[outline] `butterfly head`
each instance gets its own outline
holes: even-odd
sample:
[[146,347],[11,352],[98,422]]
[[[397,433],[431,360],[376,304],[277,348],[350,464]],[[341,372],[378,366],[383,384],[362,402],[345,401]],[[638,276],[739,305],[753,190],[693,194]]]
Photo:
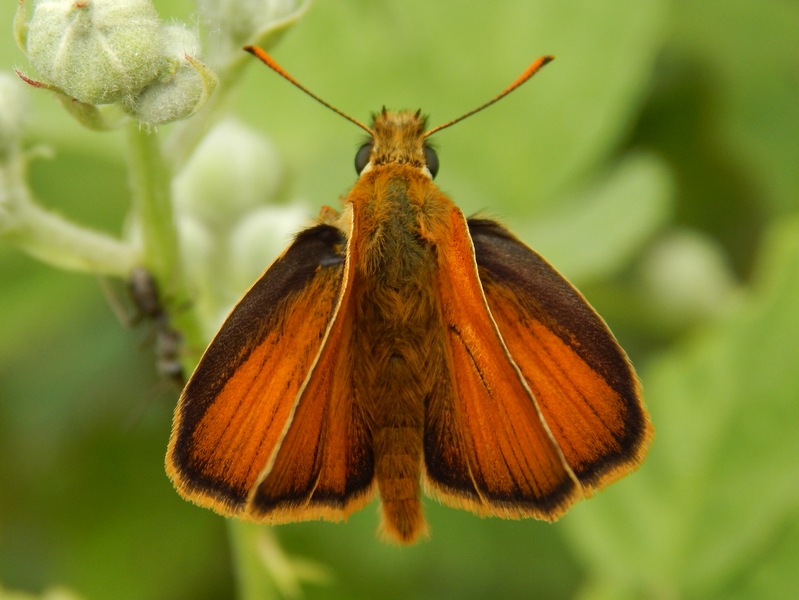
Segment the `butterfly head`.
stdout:
[[420,169],[432,179],[438,173],[438,159],[435,152],[425,139],[426,118],[422,116],[420,111],[391,111],[384,108],[381,112],[374,115],[371,129],[372,137],[361,146],[356,155],[355,162],[356,171],[361,175],[378,166],[392,164],[403,164]]

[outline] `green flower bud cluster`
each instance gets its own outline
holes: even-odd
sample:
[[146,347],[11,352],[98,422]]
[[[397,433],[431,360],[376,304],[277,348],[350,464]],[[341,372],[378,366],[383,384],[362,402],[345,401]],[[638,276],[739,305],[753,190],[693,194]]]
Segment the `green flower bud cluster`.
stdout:
[[181,25],[168,25],[162,29],[164,56],[167,60],[167,66],[162,72],[159,78],[144,88],[139,94],[126,96],[123,100],[123,106],[126,111],[140,121],[152,125],[174,121],[188,117],[202,106],[217,84],[216,76],[205,65],[195,58],[200,53],[199,40],[196,33],[187,29]]
[[273,46],[282,33],[292,24],[302,16],[309,6],[309,0],[198,0],[197,5],[203,20],[208,23],[213,23],[220,44],[214,45],[222,56],[218,57],[221,62],[225,62],[231,57],[239,57],[241,46],[248,45],[257,45],[267,49]]
[[[166,25],[159,18],[150,0],[36,0],[30,21],[20,18],[15,21],[17,39],[23,44],[29,59],[44,80],[44,87],[57,91],[86,106],[118,104],[129,114],[143,123],[156,125],[188,117],[199,109],[216,85],[216,76],[198,60],[200,46],[197,34],[178,25]],[[81,107],[79,117],[93,114],[90,108]],[[19,10],[24,11],[29,0],[22,0]]]
[[283,169],[276,152],[265,138],[233,119],[227,119],[214,127],[194,153],[174,182],[173,189],[177,221],[182,245],[181,251],[187,276],[198,302],[194,307],[203,323],[211,325],[206,335],[212,335],[233,304],[254,280],[283,249],[308,218],[310,211],[302,203],[274,204],[282,195]]

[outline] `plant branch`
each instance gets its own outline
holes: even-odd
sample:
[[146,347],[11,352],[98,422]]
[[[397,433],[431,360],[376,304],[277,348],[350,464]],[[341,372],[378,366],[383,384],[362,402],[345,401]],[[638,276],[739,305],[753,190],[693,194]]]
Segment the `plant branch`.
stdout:
[[0,236],[36,258],[55,267],[104,275],[126,276],[137,260],[137,254],[134,247],[111,236],[76,224],[42,207],[34,201],[24,181],[24,160],[18,157],[0,166]]
[[165,292],[165,297],[176,309],[175,325],[182,330],[188,348],[202,348],[206,343],[184,277],[180,261],[178,235],[171,195],[171,173],[160,149],[160,138],[155,131],[149,131],[132,119],[128,126],[129,166],[133,199],[133,211],[139,226],[143,250],[142,263],[155,277]]
[[161,154],[158,134],[143,127],[132,119],[128,125],[129,168],[133,198],[133,208],[140,230],[143,252],[142,258],[145,266],[160,282],[173,282],[178,275],[178,239],[171,199],[171,177],[167,166]]

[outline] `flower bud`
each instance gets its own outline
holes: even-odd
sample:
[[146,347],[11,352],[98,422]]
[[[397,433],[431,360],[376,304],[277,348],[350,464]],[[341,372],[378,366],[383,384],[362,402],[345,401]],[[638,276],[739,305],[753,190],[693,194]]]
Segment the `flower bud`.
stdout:
[[280,185],[282,168],[276,152],[266,139],[235,120],[228,119],[215,126],[194,153],[175,181],[173,191],[177,210],[195,216],[218,232],[227,231],[253,208],[273,201]]
[[658,310],[662,318],[673,325],[683,326],[690,325],[723,313],[731,307],[730,301],[736,298],[737,286],[733,275],[719,246],[706,236],[690,230],[673,231],[659,241],[644,258],[642,265],[642,281],[650,301]]
[[278,255],[291,243],[293,236],[310,223],[311,210],[302,202],[297,201],[290,204],[259,207],[245,215],[232,231],[230,237],[230,263],[229,268],[230,286],[238,292],[243,293]]
[[171,67],[165,71],[160,78],[149,85],[137,95],[126,98],[123,102],[124,109],[136,119],[149,125],[158,125],[189,117],[200,108],[217,84],[217,78],[209,69],[194,57],[200,53],[200,43],[197,34],[180,25],[169,25],[162,29],[165,56]]
[[97,105],[84,103],[64,93],[60,88],[48,83],[32,79],[20,71],[16,71],[18,77],[33,88],[46,90],[52,92],[68,113],[84,126],[95,131],[105,131],[113,129],[121,124],[125,115],[117,105]]
[[163,67],[161,36],[161,23],[150,0],[38,0],[28,28],[26,41],[28,57],[44,78],[67,94],[86,104],[104,104],[116,102],[128,95],[133,94],[155,79]]
[[261,46],[267,49],[272,46],[277,37],[303,15],[309,5],[309,0],[235,0],[224,2],[216,0],[198,0],[198,8],[205,21],[213,24],[218,31],[225,47],[224,52],[233,53],[238,52],[243,45],[252,44]]
[[182,61],[186,55],[194,57],[198,57],[201,53],[201,44],[197,32],[189,29],[183,25],[178,23],[165,25],[162,29],[162,34],[163,53],[169,60]]
[[191,216],[178,214],[176,220],[179,235],[182,263],[187,283],[194,296],[193,308],[202,324],[205,338],[210,339],[224,318],[223,310],[229,308],[230,302],[225,293],[227,289],[224,280],[224,270],[219,264],[222,260],[218,242],[203,223]]

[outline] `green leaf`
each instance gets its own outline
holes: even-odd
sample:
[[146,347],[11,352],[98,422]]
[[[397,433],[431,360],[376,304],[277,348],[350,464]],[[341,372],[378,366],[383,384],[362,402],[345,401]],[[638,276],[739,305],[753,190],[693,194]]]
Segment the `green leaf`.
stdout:
[[787,521],[756,562],[734,579],[730,583],[720,596],[729,600],[760,600],[764,598],[786,598],[786,592],[799,589],[799,571],[796,567],[799,562],[799,517],[795,516]]
[[799,53],[799,4],[777,0],[764,0],[755,4],[747,0],[680,0],[675,3],[674,18],[668,45],[670,52],[703,69],[703,77],[714,85],[716,112],[723,138],[721,142],[736,153],[740,167],[757,180],[757,185],[766,191],[772,210],[795,210],[799,205],[799,111],[799,87],[796,83],[796,58]]
[[673,197],[673,184],[667,166],[654,155],[639,154],[628,156],[603,178],[547,214],[542,215],[526,225],[514,224],[513,230],[571,280],[583,282],[608,277],[627,265],[659,228],[663,227],[671,214]]

